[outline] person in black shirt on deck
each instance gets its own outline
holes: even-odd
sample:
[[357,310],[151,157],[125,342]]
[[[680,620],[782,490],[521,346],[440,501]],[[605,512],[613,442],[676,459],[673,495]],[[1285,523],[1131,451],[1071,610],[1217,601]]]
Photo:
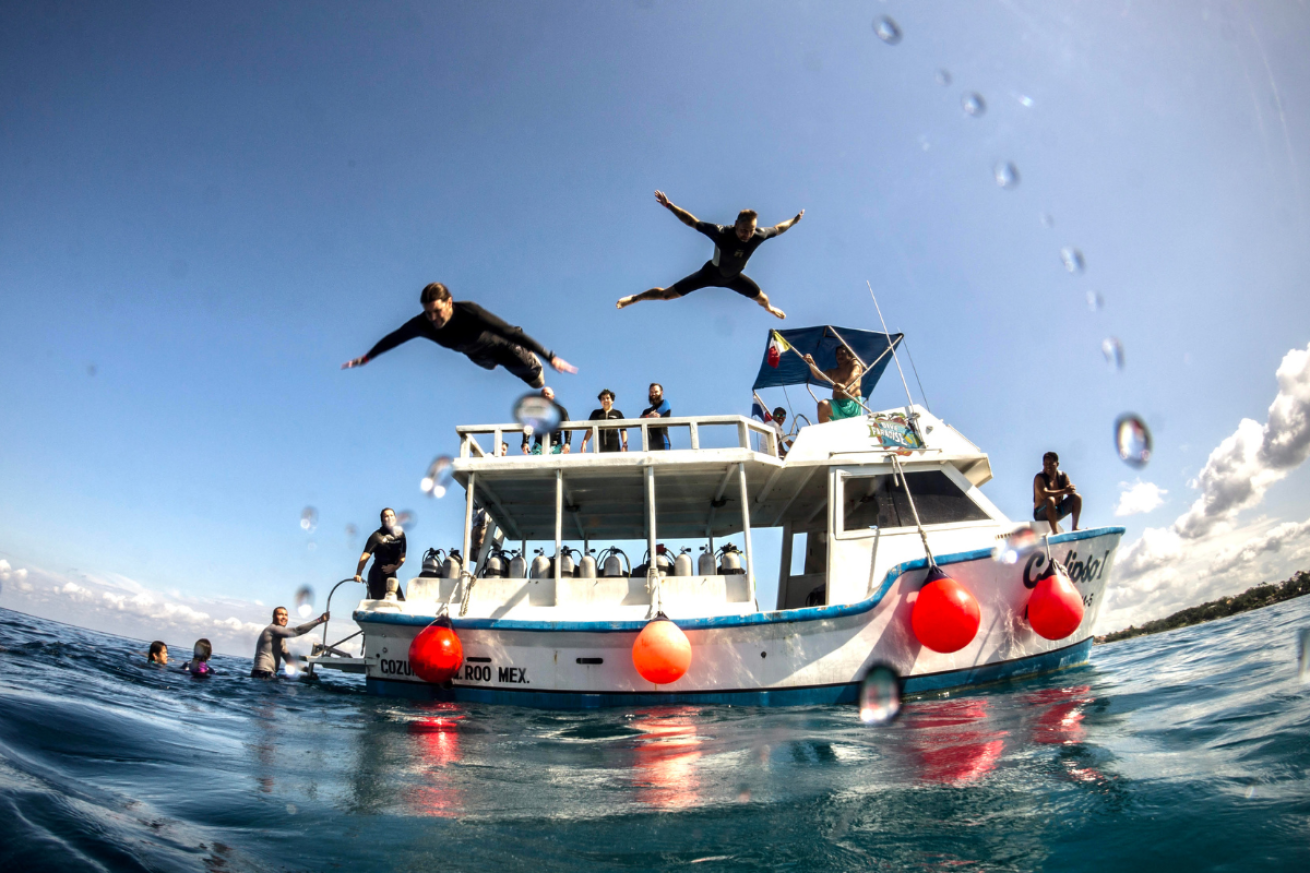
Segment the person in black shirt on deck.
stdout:
[[[552,454],[571,453],[572,431],[564,431],[558,427],[549,434]],[[543,434],[537,434],[530,440],[525,433],[522,445],[524,454],[543,454]],[[541,389],[541,396],[551,401],[558,411],[561,423],[570,420],[568,410],[556,401],[553,389],[548,386]]]
[[455,301],[442,283],[431,283],[423,289],[420,298],[424,311],[382,339],[366,354],[343,364],[342,370],[362,366],[383,353],[414,338],[425,338],[447,348],[463,353],[474,363],[486,369],[502,366],[534,388],[544,387],[545,379],[539,354],[558,372],[576,373],[576,368],[544,348],[519,327],[512,326],[475,303],[468,301]]
[[[358,582],[363,581],[362,572],[371,556],[374,560],[367,579],[369,599],[377,600],[384,599],[386,592],[386,579],[394,576],[405,561],[407,546],[404,531],[396,523],[396,515],[392,509],[386,508],[381,513],[381,527],[370,535],[359,561],[354,579]],[[403,593],[397,588],[397,598],[404,601]]]
[[679,220],[710,238],[716,245],[714,257],[694,273],[665,288],[655,288],[619,299],[616,305],[620,309],[642,300],[667,300],[681,297],[705,287],[725,287],[755,301],[776,317],[784,319],[786,314],[772,304],[757,284],[742,272],[753,252],[764,241],[780,235],[802,219],[804,209],[793,218],[768,228],[757,228],[758,215],[754,210],[742,209],[733,226],[724,226],[698,220],[695,216],[671,203],[663,192],[656,190],[656,200],[676,215]]
[[[651,405],[644,409],[640,417],[645,418],[667,418],[672,416],[671,406],[663,396],[663,389],[660,383],[651,383],[649,387],[648,398]],[[669,450],[671,446],[667,429],[651,427],[648,430],[649,451]]]
[[[593,411],[589,416],[589,420],[597,421],[616,420],[624,418],[624,413],[614,408],[615,393],[607,388],[601,391],[598,397],[602,407]],[[598,447],[600,452],[609,452],[628,451],[626,429],[599,430]],[[583,438],[580,451],[586,452],[588,442],[591,438],[591,431],[587,431]]]
[[1083,498],[1077,492],[1067,473],[1060,470],[1058,454],[1049,450],[1043,457],[1043,469],[1035,476],[1033,484],[1034,521],[1047,521],[1053,534],[1061,533],[1058,521],[1072,513],[1072,529],[1078,531]]

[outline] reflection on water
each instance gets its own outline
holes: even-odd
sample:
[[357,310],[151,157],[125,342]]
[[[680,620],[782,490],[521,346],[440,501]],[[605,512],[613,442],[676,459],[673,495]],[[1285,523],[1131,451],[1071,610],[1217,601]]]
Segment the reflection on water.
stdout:
[[906,721],[915,734],[910,748],[916,760],[918,778],[925,782],[944,784],[964,784],[980,780],[993,770],[1001,756],[1008,731],[989,728],[988,717],[990,702],[986,699],[973,699],[926,701],[908,708]]
[[635,796],[642,803],[665,809],[680,809],[698,805],[700,800],[697,762],[702,754],[697,729],[698,709],[688,707],[661,714],[645,714],[631,724],[643,734],[635,739],[635,759],[633,763]]
[[410,784],[404,795],[408,811],[417,815],[452,817],[458,815],[463,807],[463,793],[459,788],[451,786],[451,774],[445,769],[461,761],[459,725],[466,716],[456,704],[437,704],[433,707],[438,714],[426,715],[408,722],[406,728],[410,742],[407,749],[413,774],[417,784]]

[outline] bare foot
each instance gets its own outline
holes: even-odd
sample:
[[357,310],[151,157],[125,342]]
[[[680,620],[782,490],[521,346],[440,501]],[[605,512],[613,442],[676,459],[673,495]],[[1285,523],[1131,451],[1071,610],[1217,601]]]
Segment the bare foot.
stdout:
[[635,295],[630,295],[619,299],[616,304],[616,308],[620,310],[636,302]]
[[781,320],[786,318],[785,312],[773,305],[769,305],[766,310]]

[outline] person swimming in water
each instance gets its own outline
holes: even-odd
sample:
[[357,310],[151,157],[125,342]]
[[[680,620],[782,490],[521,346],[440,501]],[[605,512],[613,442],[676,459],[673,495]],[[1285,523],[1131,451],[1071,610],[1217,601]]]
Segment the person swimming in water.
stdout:
[[272,613],[273,622],[264,629],[258,638],[251,678],[271,679],[280,671],[283,663],[291,659],[285,640],[307,633],[330,618],[329,613],[325,613],[315,620],[293,627],[288,627],[289,614],[286,608],[279,606]]
[[465,355],[475,364],[489,370],[502,366],[533,388],[542,388],[545,384],[545,376],[540,357],[545,359],[557,372],[576,373],[576,368],[544,347],[520,328],[510,325],[472,301],[455,301],[444,284],[435,282],[425,286],[420,296],[423,312],[377,342],[369,352],[342,365],[342,370],[363,366],[380,355],[412,339],[423,338]]
[[619,299],[616,305],[619,310],[643,300],[669,300],[681,297],[705,287],[725,287],[755,302],[780,319],[786,319],[782,310],[772,305],[760,286],[742,272],[753,252],[765,241],[782,234],[801,220],[804,209],[792,218],[768,228],[757,228],[758,213],[750,209],[741,210],[733,226],[724,226],[698,220],[695,216],[672,203],[663,192],[656,190],[655,196],[658,203],[668,209],[683,223],[711,239],[715,245],[715,255],[697,271],[666,288],[658,287]]
[[194,676],[204,676],[218,672],[208,663],[212,655],[212,646],[209,640],[201,637],[194,645],[192,658],[182,665],[182,669],[187,671]]
[[168,661],[168,651],[167,646],[164,642],[156,640],[151,643],[148,652],[148,663],[163,665],[167,665]]

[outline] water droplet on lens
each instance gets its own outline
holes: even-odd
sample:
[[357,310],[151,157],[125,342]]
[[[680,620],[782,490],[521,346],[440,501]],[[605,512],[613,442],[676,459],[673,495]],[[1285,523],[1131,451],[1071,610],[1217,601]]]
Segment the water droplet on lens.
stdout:
[[396,514],[396,526],[403,532],[408,529],[415,527],[417,523],[417,519],[413,512],[408,510],[402,510]]
[[964,112],[968,115],[974,117],[980,117],[986,113],[986,102],[982,96],[972,91],[961,96],[961,105]]
[[948,70],[943,68],[938,70],[935,75],[935,81],[943,87],[948,86],[953,82],[952,75]]
[[1298,673],[1299,681],[1303,684],[1310,684],[1310,628],[1303,628],[1299,632]]
[[1102,295],[1094,291],[1088,291],[1086,297],[1088,309],[1093,312],[1098,311],[1103,308],[1104,302]]
[[1109,337],[1102,341],[1101,349],[1107,364],[1112,370],[1117,371],[1122,370],[1124,363],[1124,353],[1122,344],[1117,338]]
[[311,586],[303,585],[295,591],[294,600],[297,613],[303,618],[309,617],[314,611],[314,592]]
[[297,814],[298,810],[297,806],[289,802],[286,806],[286,811],[289,815],[293,815]]
[[1053,228],[1055,225],[1055,220],[1054,216],[1048,213],[1040,213],[1039,219],[1043,226],[1049,229]]
[[1138,468],[1144,467],[1150,459],[1152,450],[1152,438],[1148,428],[1141,418],[1132,413],[1125,413],[1117,418],[1115,424],[1115,447],[1121,460],[1133,467]]
[[1040,545],[1041,540],[1031,527],[1023,527],[1013,532],[1002,542],[993,549],[992,557],[996,562],[1009,565],[1015,564],[1033,552]]
[[554,402],[535,392],[521,396],[514,406],[513,413],[514,420],[524,427],[525,434],[553,431],[560,421],[560,409]]
[[1085,268],[1085,260],[1080,250],[1072,247],[1066,247],[1061,249],[1060,254],[1061,261],[1068,272],[1072,274],[1082,273]]
[[356,526],[352,524],[347,524],[345,528],[345,533],[348,540],[352,541],[358,536],[358,530]]
[[289,678],[295,678],[300,671],[299,664],[293,660],[287,660],[284,664],[284,673]]
[[1004,189],[1013,189],[1020,183],[1020,176],[1016,166],[1011,162],[999,162],[994,166],[993,171],[994,177],[998,186]]
[[902,40],[902,33],[899,27],[894,20],[887,16],[882,16],[874,21],[873,26],[875,32],[882,41],[889,45],[896,45]]
[[86,366],[86,372],[88,376],[92,377],[96,376],[98,372],[98,368],[96,364],[93,363]]
[[1031,108],[1034,104],[1034,100],[1029,96],[1022,94],[1016,94],[1015,97],[1020,104],[1026,108]]
[[901,708],[901,685],[899,676],[893,669],[885,665],[876,664],[871,667],[861,683],[860,696],[860,719],[864,724],[874,726],[889,724],[899,713]]
[[432,461],[424,477],[421,481],[421,488],[423,492],[434,498],[441,498],[446,494],[453,479],[453,461],[450,456],[442,455]]
[[303,530],[312,532],[316,528],[318,520],[318,514],[316,509],[311,506],[307,506],[302,511],[300,518],[300,525]]

